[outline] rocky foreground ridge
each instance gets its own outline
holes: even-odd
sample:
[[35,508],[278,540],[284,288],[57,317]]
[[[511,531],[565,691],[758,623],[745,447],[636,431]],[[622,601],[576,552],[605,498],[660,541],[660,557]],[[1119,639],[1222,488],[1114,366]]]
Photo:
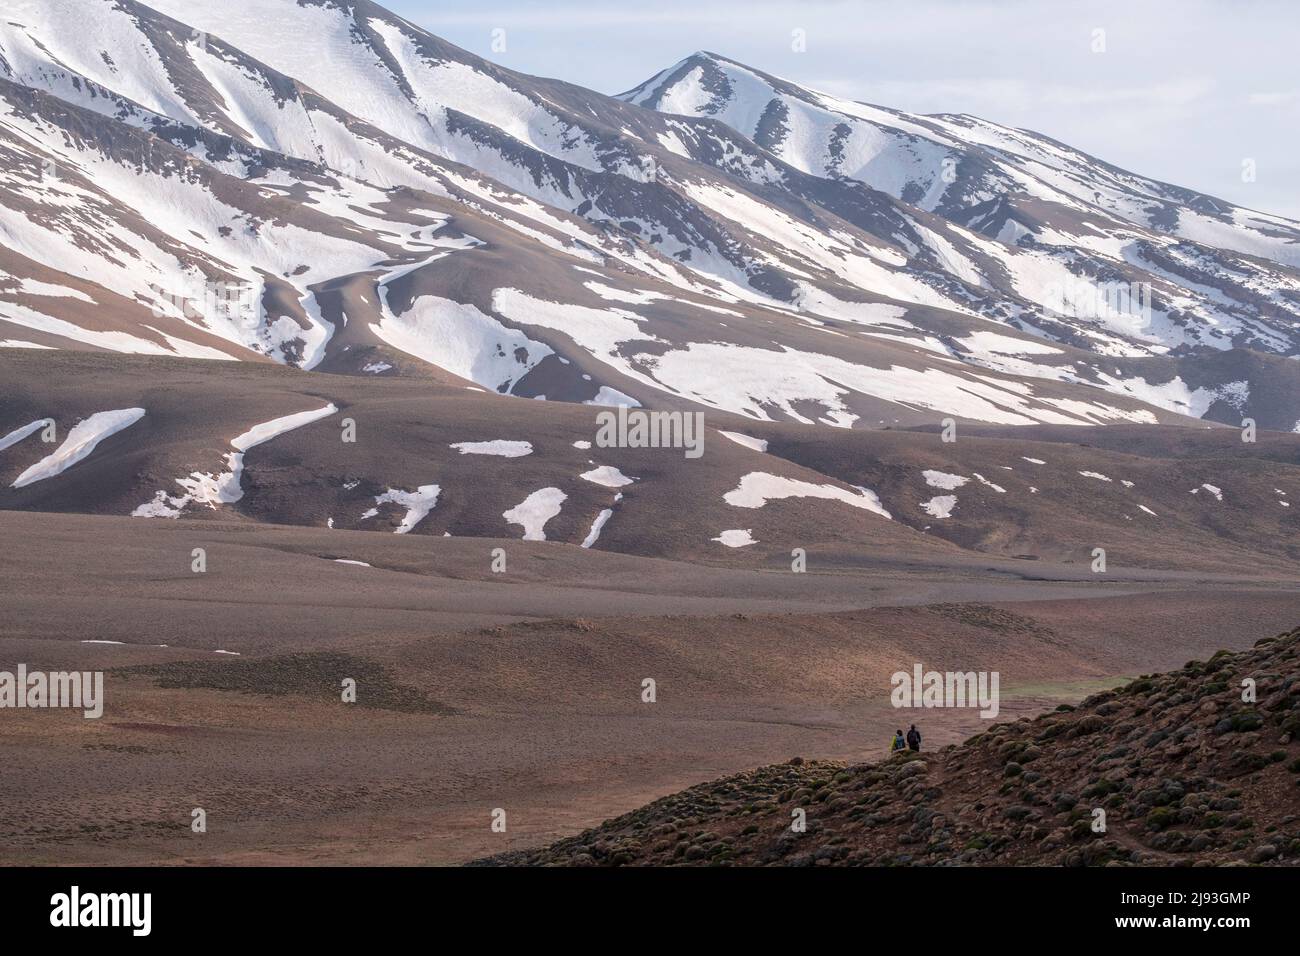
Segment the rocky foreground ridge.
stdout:
[[[738,865],[793,866],[902,865],[1186,865],[1293,864],[1300,859],[1300,634],[1299,627],[1238,653],[1223,651],[1173,672],[1147,676],[1033,719],[999,724],[957,746],[857,765],[796,759],[692,787],[545,848],[507,853],[478,862],[482,865]],[[803,809],[807,829],[791,829]]]

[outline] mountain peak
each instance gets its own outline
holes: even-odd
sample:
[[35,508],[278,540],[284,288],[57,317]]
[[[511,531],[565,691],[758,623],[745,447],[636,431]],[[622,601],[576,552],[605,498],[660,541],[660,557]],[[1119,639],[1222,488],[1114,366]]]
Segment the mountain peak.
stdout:
[[[821,95],[701,49],[619,98],[513,72],[461,51],[368,1],[231,0],[227,2],[67,0],[39,7],[27,26],[0,23],[0,49],[14,85],[5,96],[27,120],[5,130],[13,149],[104,191],[97,202],[116,211],[132,250],[104,249],[90,212],[64,205],[56,223],[27,217],[14,199],[11,233],[24,238],[3,266],[17,280],[0,286],[3,339],[53,347],[110,347],[167,354],[186,349],[349,371],[373,335],[427,363],[497,391],[581,402],[614,392],[642,403],[683,398],[750,417],[857,427],[950,414],[995,424],[1146,422],[1189,416],[1291,429],[1300,417],[1293,356],[1300,355],[1300,226],[1120,171],[1047,138],[958,115],[919,116]],[[471,352],[453,356],[417,317],[430,294],[461,320],[518,345],[519,362]],[[193,306],[190,285],[218,279],[246,285],[256,306],[241,322]],[[89,318],[76,296],[32,297],[29,282],[65,288],[115,305]],[[617,325],[616,339],[568,335],[584,308]],[[757,365],[768,384],[757,393],[732,388],[717,367],[748,375]],[[405,294],[347,298],[339,290],[370,280]],[[71,106],[63,111],[18,92],[30,87]],[[538,330],[539,301],[553,304],[552,323]],[[166,149],[141,147],[138,130],[157,136]],[[718,328],[717,308],[743,320]],[[616,272],[594,281],[574,267]],[[743,331],[772,323],[760,343]]]

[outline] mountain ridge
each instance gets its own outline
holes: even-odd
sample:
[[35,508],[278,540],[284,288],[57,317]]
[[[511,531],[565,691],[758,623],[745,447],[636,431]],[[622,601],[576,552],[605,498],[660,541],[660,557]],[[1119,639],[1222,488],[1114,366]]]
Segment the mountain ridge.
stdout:
[[[1299,347],[1300,275],[1292,267],[1162,233],[1160,223],[1205,222],[1198,193],[1149,196],[1126,181],[1150,183],[1040,137],[972,120],[964,144],[952,113],[926,118],[838,101],[713,54],[696,54],[617,98],[518,73],[465,52],[371,2],[189,4],[173,0],[22,0],[0,31],[0,64],[11,154],[32,171],[0,190],[15,247],[0,251],[0,343],[270,358],[308,368],[357,373],[383,363],[391,374],[447,374],[524,397],[585,401],[614,393],[644,404],[686,402],[762,418],[866,426],[862,396],[888,403],[916,424],[937,413],[975,421],[1174,421],[1170,414],[1291,431],[1300,425],[1300,400],[1286,388]],[[98,311],[95,328],[73,294],[30,298],[30,288],[67,287],[44,269],[83,255],[63,245],[83,197],[62,196],[54,230],[31,218],[31,197],[60,195],[38,173],[46,166],[113,180],[101,201],[165,221],[142,191],[170,190],[168,168],[140,165],[133,183],[113,153],[117,125],[138,129],[237,181],[245,219],[269,202],[292,227],[304,261],[288,264],[259,241],[223,244],[224,230],[241,228],[201,187],[171,196],[175,206],[210,206],[196,221],[173,223],[161,257],[151,236],[126,242],[153,275],[151,283],[115,278],[108,290],[149,308],[153,322],[124,307]],[[764,115],[775,102],[791,116],[840,116],[823,146],[841,150],[834,169],[757,119],[750,128],[727,111]],[[74,151],[52,112],[25,123],[23,89],[37,90],[104,119]],[[194,300],[217,281],[248,285],[254,304],[234,320]],[[886,161],[911,141],[939,159],[904,183]],[[1300,226],[1266,216],[1227,237],[1239,244],[1259,240],[1259,221],[1276,224],[1278,250],[1300,238]],[[1153,210],[1184,200],[1192,212],[1121,217],[1111,208],[1142,195]],[[697,105],[696,115],[668,114],[629,101],[670,97]],[[862,157],[866,129],[883,144],[869,175],[843,164]],[[1080,169],[1108,191],[1105,205],[1078,200]],[[531,342],[517,369],[488,358],[511,342]],[[677,77],[717,69],[710,100]],[[1141,309],[1107,300],[1115,289],[1146,289]],[[71,40],[73,20],[97,26],[96,43]],[[542,362],[551,387],[520,385]],[[282,36],[316,37],[319,56]],[[359,350],[384,352],[382,363],[353,361]],[[754,95],[743,105],[733,91],[742,79]],[[953,158],[954,181],[945,184],[942,158]],[[82,259],[82,279],[103,269]],[[422,221],[424,235],[400,237]],[[917,391],[938,401],[917,407]]]

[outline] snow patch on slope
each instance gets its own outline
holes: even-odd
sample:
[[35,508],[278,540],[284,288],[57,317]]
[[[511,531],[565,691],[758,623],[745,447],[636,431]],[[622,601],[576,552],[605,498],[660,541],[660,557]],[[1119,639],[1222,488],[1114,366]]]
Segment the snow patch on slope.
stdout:
[[831,484],[818,484],[763,472],[752,472],[742,477],[737,487],[723,495],[723,499],[732,506],[755,509],[765,506],[768,501],[790,498],[813,498],[840,501],[858,509],[866,510],[887,518],[892,517],[883,507],[878,496],[868,489],[860,488],[857,495]]
[[951,517],[952,512],[957,503],[957,496],[949,495],[935,497],[921,504],[922,509],[935,518],[942,519]]
[[533,453],[533,448],[530,442],[526,441],[506,440],[493,440],[477,442],[463,442],[451,444],[449,447],[456,449],[463,455],[482,455],[512,458],[523,457]]
[[165,490],[159,490],[153,499],[137,507],[132,513],[132,517],[178,518],[183,510],[191,504],[202,504],[214,510],[219,504],[237,503],[243,498],[242,479],[245,452],[288,432],[334,414],[338,411],[337,406],[331,403],[324,407],[284,416],[256,425],[232,439],[231,445],[235,450],[225,456],[228,470],[219,474],[196,472],[187,477],[174,479],[186,492],[178,496],[169,495]]
[[41,429],[51,423],[51,419],[42,419],[17,428],[0,439],[0,452],[20,442]]
[[502,514],[508,523],[519,525],[524,528],[523,541],[546,541],[544,526],[550,520],[560,514],[562,503],[568,498],[559,488],[547,487],[531,493],[522,503]]
[[[376,506],[388,503],[396,504],[406,509],[406,513],[399,525],[393,532],[397,534],[407,534],[434,509],[442,488],[436,484],[420,486],[413,492],[392,488],[375,498]],[[376,515],[378,510],[371,510],[366,515]]]
[[581,474],[581,478],[590,482],[611,488],[623,487],[632,483],[637,479],[626,476],[615,466],[601,466]]
[[752,536],[752,531],[748,529],[723,530],[719,536],[710,539],[731,548],[739,548],[748,546],[758,543]]
[[55,477],[91,455],[100,442],[130,426],[145,416],[145,409],[137,407],[96,413],[75,425],[58,449],[21,473],[10,487],[21,488],[39,481]]
[[719,430],[719,434],[738,444],[756,451],[766,453],[768,448],[768,441],[741,433],[723,430]]
[[924,470],[922,474],[928,486],[944,490],[953,490],[959,488],[968,483],[969,479],[960,475],[948,473],[936,470]]
[[456,375],[503,394],[510,394],[520,379],[543,359],[554,353],[552,349],[482,312],[475,306],[431,295],[423,295],[414,300],[406,312],[396,316],[388,304],[388,292],[379,294],[385,310],[381,322],[370,326],[371,330],[387,344]]
[[613,514],[613,510],[608,508],[602,510],[594,520],[590,530],[581,545],[582,548],[589,549],[597,542],[602,531],[605,525]]

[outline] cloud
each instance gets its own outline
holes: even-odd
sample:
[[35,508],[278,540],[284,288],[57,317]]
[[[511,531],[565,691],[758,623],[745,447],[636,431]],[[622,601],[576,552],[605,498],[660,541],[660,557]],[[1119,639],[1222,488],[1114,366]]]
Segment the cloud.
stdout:
[[1300,90],[1256,92],[1249,94],[1247,101],[1250,105],[1267,106],[1288,105],[1300,103]]
[[1190,77],[1148,85],[1108,87],[1097,85],[1067,84],[1042,85],[1020,79],[986,78],[903,80],[862,83],[825,77],[808,85],[841,97],[896,107],[905,107],[922,112],[963,112],[1005,115],[1040,109],[1097,106],[1152,108],[1186,107],[1202,102],[1215,91],[1215,81],[1208,77]]
[[435,11],[421,12],[418,4],[393,5],[410,18],[436,32],[439,26],[459,26],[474,25],[490,28],[498,26],[563,31],[611,26],[724,24],[734,19],[737,10],[727,3],[703,3],[680,6],[672,4],[657,4],[652,7],[571,4],[548,4],[542,7],[486,3],[467,9],[442,9]]

